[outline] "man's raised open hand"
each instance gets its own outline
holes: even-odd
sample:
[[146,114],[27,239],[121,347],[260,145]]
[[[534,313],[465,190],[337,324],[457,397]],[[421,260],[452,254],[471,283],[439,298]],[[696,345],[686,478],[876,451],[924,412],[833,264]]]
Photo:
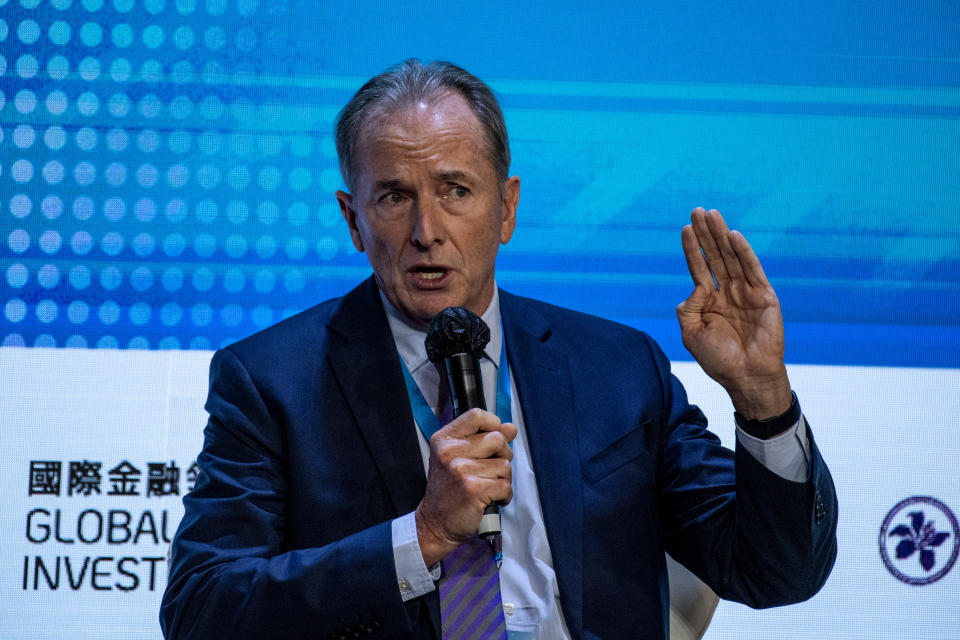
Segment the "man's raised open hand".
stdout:
[[730,396],[736,410],[748,419],[764,419],[780,415],[791,406],[792,397],[784,361],[784,329],[779,302],[754,252],[742,234],[729,230],[721,214],[715,210],[706,211],[698,206],[691,214],[691,224],[684,227],[681,236],[684,253],[695,287],[691,295],[676,308],[684,345],[708,375],[722,385]]

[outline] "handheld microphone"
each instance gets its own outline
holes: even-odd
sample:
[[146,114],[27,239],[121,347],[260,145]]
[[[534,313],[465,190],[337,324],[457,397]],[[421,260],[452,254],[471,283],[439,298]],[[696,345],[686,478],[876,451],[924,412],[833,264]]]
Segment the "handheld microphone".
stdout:
[[[474,408],[486,409],[479,360],[490,337],[490,331],[485,322],[466,307],[449,307],[439,313],[432,319],[425,342],[426,352],[431,362],[442,364],[450,390],[454,418]],[[502,556],[502,533],[499,503],[492,503],[485,508],[478,532],[479,536],[492,545],[498,564]]]

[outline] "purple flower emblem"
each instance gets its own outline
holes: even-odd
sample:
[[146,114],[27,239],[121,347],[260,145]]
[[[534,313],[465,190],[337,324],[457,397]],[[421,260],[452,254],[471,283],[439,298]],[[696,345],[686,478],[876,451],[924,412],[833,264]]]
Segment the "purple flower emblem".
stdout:
[[933,520],[925,522],[925,514],[920,511],[909,512],[911,525],[900,524],[890,532],[889,536],[899,536],[905,538],[896,546],[896,558],[901,559],[908,558],[919,550],[919,561],[924,570],[929,572],[936,563],[935,553],[933,548],[941,546],[950,535],[949,531],[940,532],[936,531]]
[[[952,569],[960,554],[960,525],[956,517],[944,503],[934,498],[925,496],[914,496],[902,500],[889,511],[881,526],[879,539],[880,555],[888,571],[900,581],[915,586],[921,586],[938,581]],[[937,528],[937,522],[947,524],[943,531]],[[911,559],[914,554],[918,556],[915,564]]]

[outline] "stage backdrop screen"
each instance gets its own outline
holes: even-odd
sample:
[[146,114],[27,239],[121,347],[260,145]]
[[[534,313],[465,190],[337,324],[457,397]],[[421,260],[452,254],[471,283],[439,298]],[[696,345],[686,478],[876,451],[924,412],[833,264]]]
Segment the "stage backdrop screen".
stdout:
[[680,245],[680,230],[696,205],[717,208],[753,244],[783,305],[790,377],[836,481],[841,505],[840,556],[824,591],[803,605],[761,612],[723,602],[707,633],[707,638],[939,638],[960,636],[960,525],[960,141],[960,5],[954,2],[900,3],[564,3],[332,3],[285,0],[0,0],[0,528],[0,637],[158,638],[157,610],[167,574],[167,549],[193,482],[205,418],[206,371],[212,351],[352,287],[371,274],[365,255],[354,250],[333,194],[343,187],[331,133],[337,112],[366,78],[407,57],[453,60],[490,83],[504,106],[512,146],[512,173],[522,178],[517,230],[497,261],[501,287],[642,328],[656,339],[724,442],[733,447],[732,407],[720,388],[703,375],[682,346],[673,308],[692,290]]

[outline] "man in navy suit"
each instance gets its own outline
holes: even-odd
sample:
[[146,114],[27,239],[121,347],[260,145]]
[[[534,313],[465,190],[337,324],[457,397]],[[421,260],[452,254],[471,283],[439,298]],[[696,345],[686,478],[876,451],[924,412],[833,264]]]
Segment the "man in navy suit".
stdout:
[[[337,120],[337,148],[348,192],[336,194],[355,247],[368,255],[374,276],[343,297],[328,301],[217,353],[211,365],[210,412],[195,490],[187,497],[160,617],[166,637],[373,637],[440,638],[441,613],[435,580],[446,556],[476,533],[485,506],[504,502],[504,560],[499,575],[504,617],[512,638],[664,638],[668,627],[665,549],[723,596],[761,608],[809,599],[823,585],[836,557],[836,501],[833,485],[786,375],[780,306],[750,245],[715,212],[697,208],[680,236],[695,289],[677,309],[685,344],[704,370],[727,390],[737,412],[737,451],[724,450],[669,369],[669,362],[648,336],[627,327],[500,291],[495,282],[496,251],[513,236],[520,180],[509,176],[509,149],[501,111],[488,87],[457,66],[409,61],[372,79],[356,94]],[[437,410],[439,375],[423,354],[422,338],[432,316],[450,306],[465,306],[486,319],[493,335],[482,360],[489,411],[475,409],[424,436],[416,398]],[[494,413],[495,398],[510,408],[508,422]]]

